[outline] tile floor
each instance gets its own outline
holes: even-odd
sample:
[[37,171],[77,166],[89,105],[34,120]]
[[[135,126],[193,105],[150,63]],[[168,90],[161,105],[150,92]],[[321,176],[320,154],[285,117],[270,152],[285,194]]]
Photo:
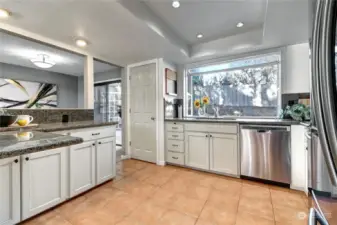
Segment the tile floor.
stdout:
[[60,206],[30,220],[22,224],[28,225],[32,224],[39,225],[130,225],[307,225],[306,215],[308,211],[308,199],[304,194],[286,189],[238,179],[215,175],[177,167],[169,166],[161,167],[156,165],[135,160],[126,160],[118,163],[118,175],[116,179],[103,185]]

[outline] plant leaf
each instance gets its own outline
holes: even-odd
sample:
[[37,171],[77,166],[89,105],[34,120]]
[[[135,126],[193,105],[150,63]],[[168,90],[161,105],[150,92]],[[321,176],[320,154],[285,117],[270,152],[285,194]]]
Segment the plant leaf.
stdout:
[[23,91],[25,93],[26,93],[27,96],[29,96],[28,92],[27,91],[21,84],[21,83],[15,80],[11,79],[4,79],[5,81],[9,83]]

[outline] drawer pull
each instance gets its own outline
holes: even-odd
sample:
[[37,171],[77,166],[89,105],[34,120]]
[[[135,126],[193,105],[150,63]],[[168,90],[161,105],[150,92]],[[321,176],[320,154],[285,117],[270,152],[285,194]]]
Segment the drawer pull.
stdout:
[[177,127],[172,127],[172,129],[177,130],[179,128]]
[[180,146],[176,144],[172,144],[173,147],[178,147]]
[[179,135],[172,135],[172,137],[176,137],[175,138],[179,137]]
[[100,133],[92,133],[92,136],[100,135]]
[[176,159],[177,161],[178,157],[172,157],[172,159]]
[[18,163],[19,161],[20,160],[16,159],[15,158],[14,163]]

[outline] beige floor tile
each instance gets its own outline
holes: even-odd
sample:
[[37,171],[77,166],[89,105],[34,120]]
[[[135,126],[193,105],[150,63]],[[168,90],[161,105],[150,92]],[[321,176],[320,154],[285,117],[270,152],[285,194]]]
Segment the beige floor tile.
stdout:
[[172,199],[170,206],[171,209],[181,212],[193,217],[199,217],[200,214],[205,204],[206,200],[202,200],[188,197],[184,195],[180,194],[175,194]]
[[145,198],[150,197],[148,196],[153,195],[156,189],[156,187],[155,186],[138,180],[133,178],[127,178],[113,184],[113,188],[114,187],[128,193],[139,196]]
[[242,198],[243,197],[260,199],[264,200],[271,201],[271,197],[270,193],[269,188],[264,187],[260,186],[255,186],[248,184],[250,185],[245,184],[247,185],[243,185],[241,193]]
[[275,225],[308,225],[308,222],[305,220],[301,221],[295,221],[281,222],[275,222]]
[[233,193],[237,192],[241,192],[242,184],[238,179],[230,178],[220,178],[215,181],[215,183],[211,186],[216,189],[222,191],[230,192]]
[[161,186],[168,182],[170,179],[172,175],[173,174],[167,173],[169,174],[159,172],[153,175],[151,175],[145,179],[144,180],[145,183],[149,183],[149,184],[157,186]]
[[27,221],[22,223],[24,225],[71,225],[71,224],[66,218],[61,215],[55,210],[52,209],[52,210],[46,212],[31,219]]
[[275,206],[274,204],[274,207],[275,221],[280,222],[301,222],[304,220],[306,220],[308,215],[307,215],[309,211],[307,208],[308,207],[298,208],[292,208],[288,206]]
[[214,189],[212,189],[209,196],[208,201],[209,202],[213,203],[228,204],[233,205],[233,207],[237,207],[239,202],[240,196],[240,192],[235,191],[234,193],[230,192],[221,191]]
[[127,217],[122,220],[114,224],[117,225],[156,225],[154,224],[145,224],[139,220]]
[[173,197],[175,194],[176,193],[165,189],[160,188],[158,189],[157,189],[155,193],[151,196],[149,201],[150,201],[155,204],[160,205],[160,206],[169,208],[174,200]]
[[253,214],[240,212],[239,214],[238,212],[237,218],[236,225],[274,225],[274,220],[269,220],[258,216]]
[[285,206],[293,208],[300,208],[307,207],[307,203],[304,199],[302,194],[300,194],[292,192],[288,192],[277,190],[270,190],[272,200],[272,204],[278,206]]
[[273,220],[274,220],[274,216],[273,209],[271,202],[268,200],[266,200],[255,198],[241,197],[239,203],[239,212],[242,213],[250,213],[254,215],[258,215],[266,219]]
[[145,224],[156,224],[156,223],[164,214],[164,213],[168,210],[163,207],[162,207],[150,202],[146,202],[142,204],[131,213],[128,217],[135,220],[135,221],[139,221]]
[[168,211],[164,213],[164,215],[159,219],[157,224],[160,225],[194,225],[196,221],[196,218],[191,217],[185,214],[172,210],[168,210]]
[[203,221],[207,221],[211,223],[225,225],[235,225],[237,213],[237,208],[233,207],[228,207],[228,205],[224,205],[209,203],[211,202],[206,202],[206,204],[203,209],[199,218]]
[[243,186],[254,187],[260,187],[269,189],[270,186],[267,184],[265,184],[261,182],[252,181],[243,179],[242,182]]
[[197,220],[196,225],[218,225],[218,224],[213,222],[200,219],[198,219],[198,222]]

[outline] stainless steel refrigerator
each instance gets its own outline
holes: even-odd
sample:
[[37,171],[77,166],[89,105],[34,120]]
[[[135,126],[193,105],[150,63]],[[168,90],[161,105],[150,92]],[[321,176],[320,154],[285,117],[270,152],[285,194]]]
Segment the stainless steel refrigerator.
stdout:
[[312,25],[311,54],[312,78],[312,98],[313,126],[311,129],[311,148],[309,149],[310,167],[309,187],[312,189],[312,197],[311,206],[308,219],[310,225],[318,224],[323,225],[337,225],[337,134],[337,98],[336,49],[337,41],[336,36],[337,4],[336,0],[316,0],[314,8],[314,17]]

